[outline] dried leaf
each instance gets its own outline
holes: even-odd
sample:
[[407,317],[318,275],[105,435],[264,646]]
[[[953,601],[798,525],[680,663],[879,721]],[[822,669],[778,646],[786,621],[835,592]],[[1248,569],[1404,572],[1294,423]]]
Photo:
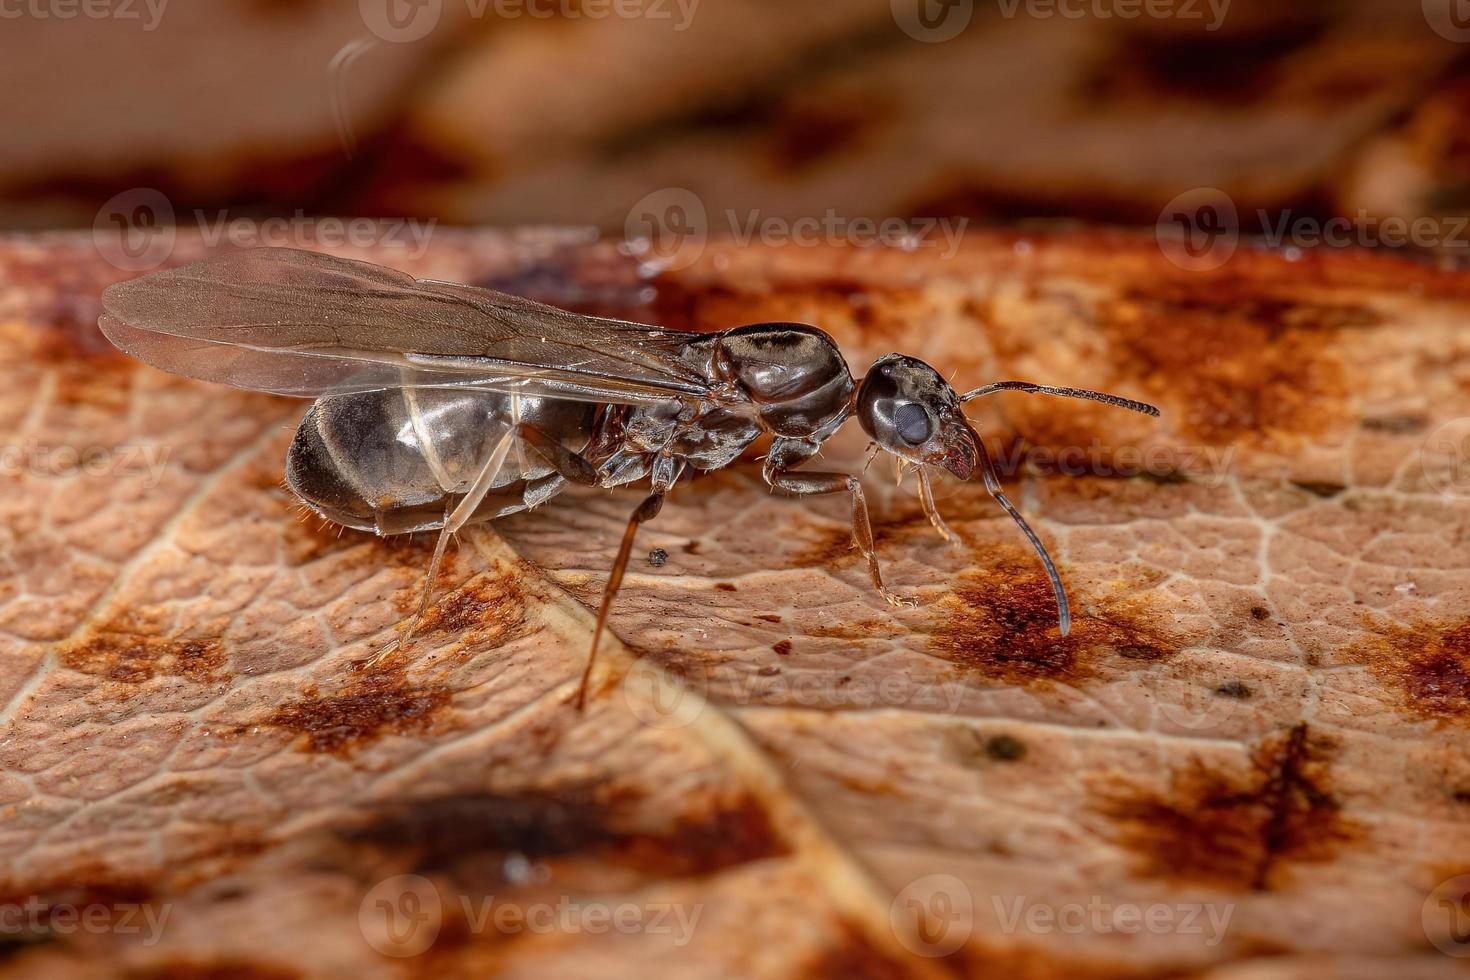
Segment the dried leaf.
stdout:
[[[857,367],[893,348],[924,357],[966,384],[1011,377],[1112,390],[1162,405],[1162,423],[1089,404],[1006,394],[975,408],[1014,495],[1057,555],[1078,619],[1065,640],[1034,557],[979,485],[943,485],[939,504],[964,544],[944,544],[908,490],[876,466],[868,478],[889,583],[921,604],[894,611],[872,591],[849,539],[842,500],[777,500],[748,465],[682,486],[638,544],[667,554],[630,570],[589,711],[570,705],[600,590],[635,493],[570,493],[533,513],[464,534],[441,579],[442,594],[413,650],[366,671],[353,665],[387,640],[413,601],[432,540],[380,540],[304,522],[278,478],[299,403],[173,379],[110,352],[91,326],[98,289],[116,274],[76,238],[0,245],[0,318],[5,364],[0,676],[0,911],[38,906],[34,925],[0,917],[13,975],[403,975],[880,975],[1169,976],[1231,968],[1230,976],[1449,975],[1470,858],[1470,598],[1462,554],[1470,535],[1464,460],[1470,278],[1382,257],[1241,252],[1216,273],[1181,272],[1150,240],[1106,235],[972,236],[952,259],[926,252],[707,245],[689,266],[646,283],[616,248],[567,235],[441,234],[414,274],[490,283],[682,328],[795,318],[832,331]],[[861,466],[856,431],[825,462]],[[88,928],[61,911],[102,909]]]

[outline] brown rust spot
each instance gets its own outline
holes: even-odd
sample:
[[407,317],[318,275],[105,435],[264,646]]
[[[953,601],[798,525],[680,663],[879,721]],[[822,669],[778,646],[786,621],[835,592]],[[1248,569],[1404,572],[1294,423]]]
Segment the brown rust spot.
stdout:
[[1231,889],[1270,890],[1278,886],[1287,864],[1328,861],[1364,832],[1360,824],[1344,816],[1331,790],[1331,760],[1336,750],[1335,742],[1301,724],[1263,740],[1253,755],[1251,771],[1241,776],[1214,771],[1197,759],[1186,769],[1173,771],[1167,790],[1143,788],[1125,779],[1097,791],[1097,808],[1111,820],[1114,840],[1135,855],[1135,870],[1140,876],[1194,882]]
[[478,577],[431,605],[421,624],[422,633],[458,633],[472,630],[506,639],[525,624],[526,617],[526,594],[522,580],[516,573]]
[[770,623],[779,624],[783,622],[782,616],[775,614],[756,614],[754,618]]
[[1414,715],[1432,720],[1470,722],[1470,620],[1447,627],[1425,623],[1408,627],[1364,615],[1369,635],[1349,647],[1346,657],[1352,662],[1364,665],[1377,677],[1401,691],[1403,704]]
[[1186,434],[1212,445],[1224,445],[1250,436],[1315,435],[1343,425],[1349,414],[1343,364],[1333,349],[1344,331],[1379,325],[1380,315],[1363,307],[1310,302],[1293,298],[1277,298],[1223,273],[1210,278],[1132,288],[1098,308],[1099,318],[1120,362],[1136,364],[1139,375],[1182,410],[1169,413],[1173,424]]
[[441,686],[412,686],[400,671],[384,670],[353,681],[338,694],[321,695],[314,688],[308,689],[305,697],[279,706],[261,723],[301,735],[300,746],[306,751],[343,754],[390,734],[408,734],[434,730],[450,699],[449,691]]
[[364,822],[338,830],[339,837],[351,844],[405,856],[416,872],[485,876],[484,868],[501,869],[503,861],[485,861],[484,857],[516,854],[532,861],[584,856],[663,875],[686,876],[703,874],[790,852],[760,802],[743,793],[707,801],[700,809],[654,827],[646,826],[647,815],[635,813],[642,794],[611,791],[602,786],[582,786],[514,795],[472,794],[406,801],[370,813]]
[[793,646],[791,641],[788,639],[779,641],[773,645],[772,649],[777,655],[784,656],[788,655],[792,652]]
[[734,592],[738,591],[737,587],[735,584],[728,582],[719,582],[714,585],[717,590],[728,592]]
[[219,681],[225,677],[226,657],[218,640],[190,639],[157,639],[121,633],[103,632],[63,648],[59,654],[60,662],[66,667],[81,673],[127,684],[139,684],[158,676],[180,677],[200,683]]
[[1166,659],[1178,652],[1174,644],[1151,626],[1146,618],[1119,607],[1089,617],[1075,609],[1071,634],[1059,636],[1055,596],[1045,575],[1030,562],[1023,564],[1018,553],[993,567],[963,571],[937,606],[943,615],[939,623],[929,628],[929,650],[968,672],[1003,683],[1027,686],[1074,680],[1089,675],[1110,659],[1150,662]]

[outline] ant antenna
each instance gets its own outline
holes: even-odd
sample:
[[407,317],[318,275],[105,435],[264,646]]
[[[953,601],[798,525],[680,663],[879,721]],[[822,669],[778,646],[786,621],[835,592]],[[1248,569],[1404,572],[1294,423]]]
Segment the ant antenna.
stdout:
[[1010,390],[1063,396],[1093,401],[1137,412],[1154,417],[1162,415],[1157,407],[1143,402],[1092,390],[1067,387],[1041,385],[1022,381],[1003,381],[982,386],[959,396],[962,403],[996,392]]

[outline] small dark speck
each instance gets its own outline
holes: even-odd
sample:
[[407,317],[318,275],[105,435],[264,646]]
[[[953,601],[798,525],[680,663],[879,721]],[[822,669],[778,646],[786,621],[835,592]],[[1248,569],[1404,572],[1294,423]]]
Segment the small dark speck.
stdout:
[[777,655],[785,656],[790,654],[793,646],[790,640],[781,640],[774,644],[772,648]]
[[737,588],[733,583],[725,582],[720,582],[715,584],[715,588],[722,591],[731,592],[736,592]]
[[1292,481],[1294,486],[1315,496],[1326,499],[1334,497],[1342,493],[1346,488],[1343,484],[1319,481]]
[[1025,743],[1011,735],[997,735],[987,740],[984,747],[987,754],[991,758],[997,761],[1013,762],[1021,759],[1027,754],[1027,747]]
[[1428,420],[1421,416],[1389,416],[1387,417],[1366,418],[1361,421],[1362,427],[1369,430],[1397,434],[1404,434],[1419,431],[1427,427]]
[[689,554],[698,554],[700,550],[700,542],[693,540],[689,540],[683,547],[684,551]]
[[665,549],[657,548],[650,551],[647,559],[649,564],[655,568],[664,566],[668,559],[668,553]]
[[1253,606],[1250,611],[1251,615],[1258,621],[1263,621],[1270,618],[1270,612],[1267,608],[1260,606]]
[[1231,681],[1221,685],[1215,689],[1215,693],[1220,696],[1241,699],[1245,699],[1250,697],[1252,692],[1248,686],[1242,682],[1238,681]]
[[1464,804],[1470,804],[1470,788],[1463,788],[1457,790],[1452,793],[1452,797],[1456,802]]

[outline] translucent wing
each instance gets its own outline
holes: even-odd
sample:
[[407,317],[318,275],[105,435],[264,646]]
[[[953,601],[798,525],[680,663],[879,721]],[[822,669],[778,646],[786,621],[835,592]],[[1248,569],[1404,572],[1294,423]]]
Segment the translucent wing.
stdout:
[[580,315],[486,289],[415,278],[385,267],[302,250],[264,248],[238,251],[114,285],[103,291],[101,329],[117,347],[171,373],[257,390],[304,397],[401,387],[472,387],[587,401],[646,403],[698,397],[709,390],[709,380],[678,357],[693,334],[664,331],[645,325]]

